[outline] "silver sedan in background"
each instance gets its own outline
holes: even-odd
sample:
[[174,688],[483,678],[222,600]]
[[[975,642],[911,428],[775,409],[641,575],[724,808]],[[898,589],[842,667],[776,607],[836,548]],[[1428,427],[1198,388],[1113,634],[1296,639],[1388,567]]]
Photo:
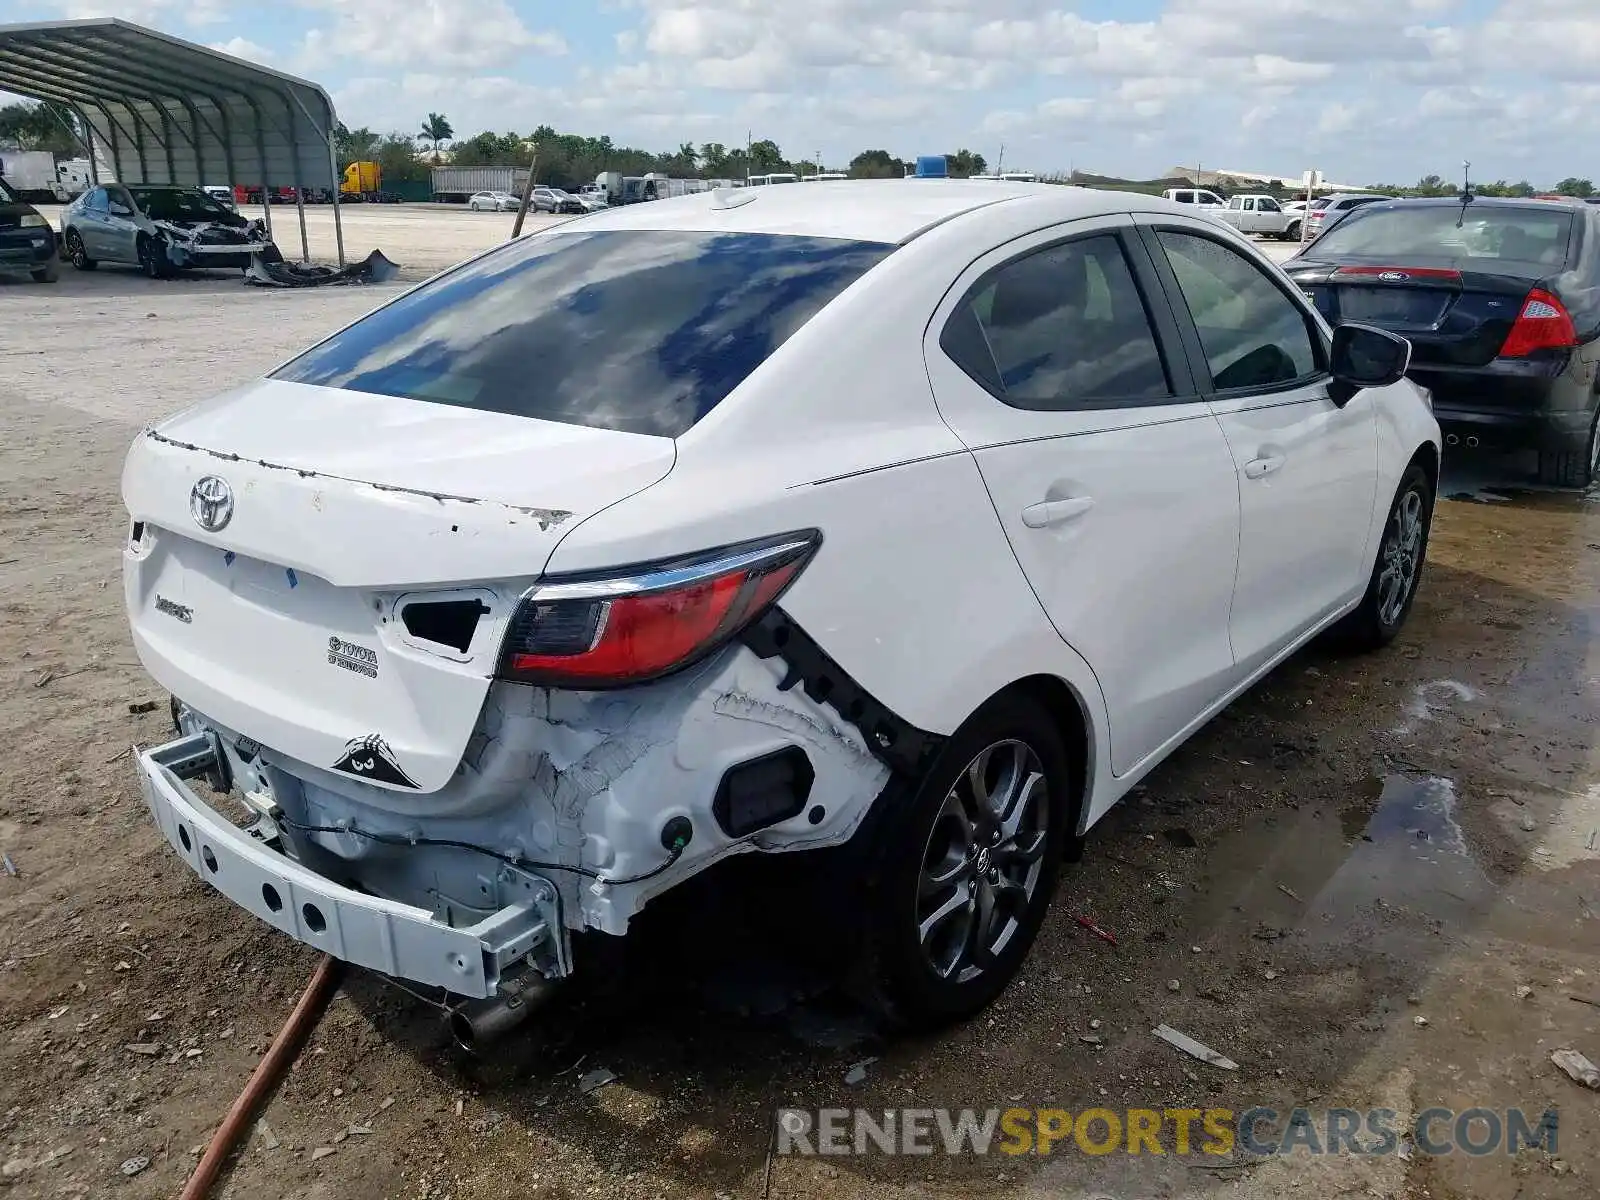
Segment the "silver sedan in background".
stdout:
[[481,191],[471,196],[468,206],[471,211],[515,211],[520,205],[519,198],[503,191]]

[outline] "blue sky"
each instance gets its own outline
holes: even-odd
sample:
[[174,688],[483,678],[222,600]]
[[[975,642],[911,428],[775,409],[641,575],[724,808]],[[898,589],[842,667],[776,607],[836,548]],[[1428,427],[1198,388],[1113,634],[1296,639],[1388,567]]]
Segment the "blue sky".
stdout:
[[1410,182],[1432,172],[1455,179],[1468,158],[1475,177],[1552,184],[1565,175],[1600,175],[1590,149],[1600,131],[1600,6],[1573,0],[980,0],[926,0],[917,8],[885,0],[404,0],[0,0],[0,21],[115,15],[252,58],[322,83],[349,125],[413,132],[428,111],[442,111],[462,137],[486,128],[527,132],[540,123],[652,148],[771,137],[794,159],[821,152],[828,165],[841,165],[862,148],[884,148],[903,156],[969,147],[1014,168],[1149,177],[1178,164],[1297,175],[1310,167],[1347,182]]

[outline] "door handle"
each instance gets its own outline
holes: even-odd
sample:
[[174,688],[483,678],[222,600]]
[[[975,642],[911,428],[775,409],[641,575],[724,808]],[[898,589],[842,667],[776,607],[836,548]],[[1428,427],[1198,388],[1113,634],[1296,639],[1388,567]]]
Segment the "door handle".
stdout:
[[1094,507],[1094,500],[1089,497],[1074,497],[1040,502],[1028,506],[1022,510],[1022,521],[1027,528],[1037,529],[1060,524],[1082,517]]
[[1245,464],[1244,471],[1247,478],[1254,479],[1259,479],[1274,472],[1284,465],[1286,460],[1284,455],[1267,455],[1253,459]]

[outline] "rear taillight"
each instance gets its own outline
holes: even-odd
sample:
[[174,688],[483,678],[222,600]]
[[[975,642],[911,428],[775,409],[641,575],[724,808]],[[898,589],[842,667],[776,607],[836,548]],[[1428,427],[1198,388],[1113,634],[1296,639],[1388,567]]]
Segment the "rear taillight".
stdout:
[[616,572],[555,578],[536,585],[524,596],[505,639],[499,672],[502,679],[545,686],[595,690],[647,682],[688,666],[730,640],[767,610],[796,578],[820,544],[820,533],[806,531],[682,558],[651,563]]
[[1541,350],[1573,348],[1577,345],[1576,330],[1570,315],[1557,297],[1541,289],[1534,289],[1528,296],[1500,351],[1500,358],[1524,357]]

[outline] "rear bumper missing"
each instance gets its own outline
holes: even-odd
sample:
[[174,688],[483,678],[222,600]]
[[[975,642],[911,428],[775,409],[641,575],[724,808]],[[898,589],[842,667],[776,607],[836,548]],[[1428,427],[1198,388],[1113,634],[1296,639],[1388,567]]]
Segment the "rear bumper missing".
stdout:
[[496,996],[500,983],[540,956],[566,965],[566,954],[549,952],[562,943],[557,890],[536,876],[527,876],[527,902],[506,906],[473,926],[454,929],[424,909],[346,887],[315,872],[276,849],[269,842],[271,824],[263,819],[240,829],[199,797],[186,781],[218,772],[223,761],[214,733],[196,733],[134,755],[145,799],[164,837],[195,874],[245,910],[294,939],[352,964],[426,986],[440,987],[456,995],[479,999]]

